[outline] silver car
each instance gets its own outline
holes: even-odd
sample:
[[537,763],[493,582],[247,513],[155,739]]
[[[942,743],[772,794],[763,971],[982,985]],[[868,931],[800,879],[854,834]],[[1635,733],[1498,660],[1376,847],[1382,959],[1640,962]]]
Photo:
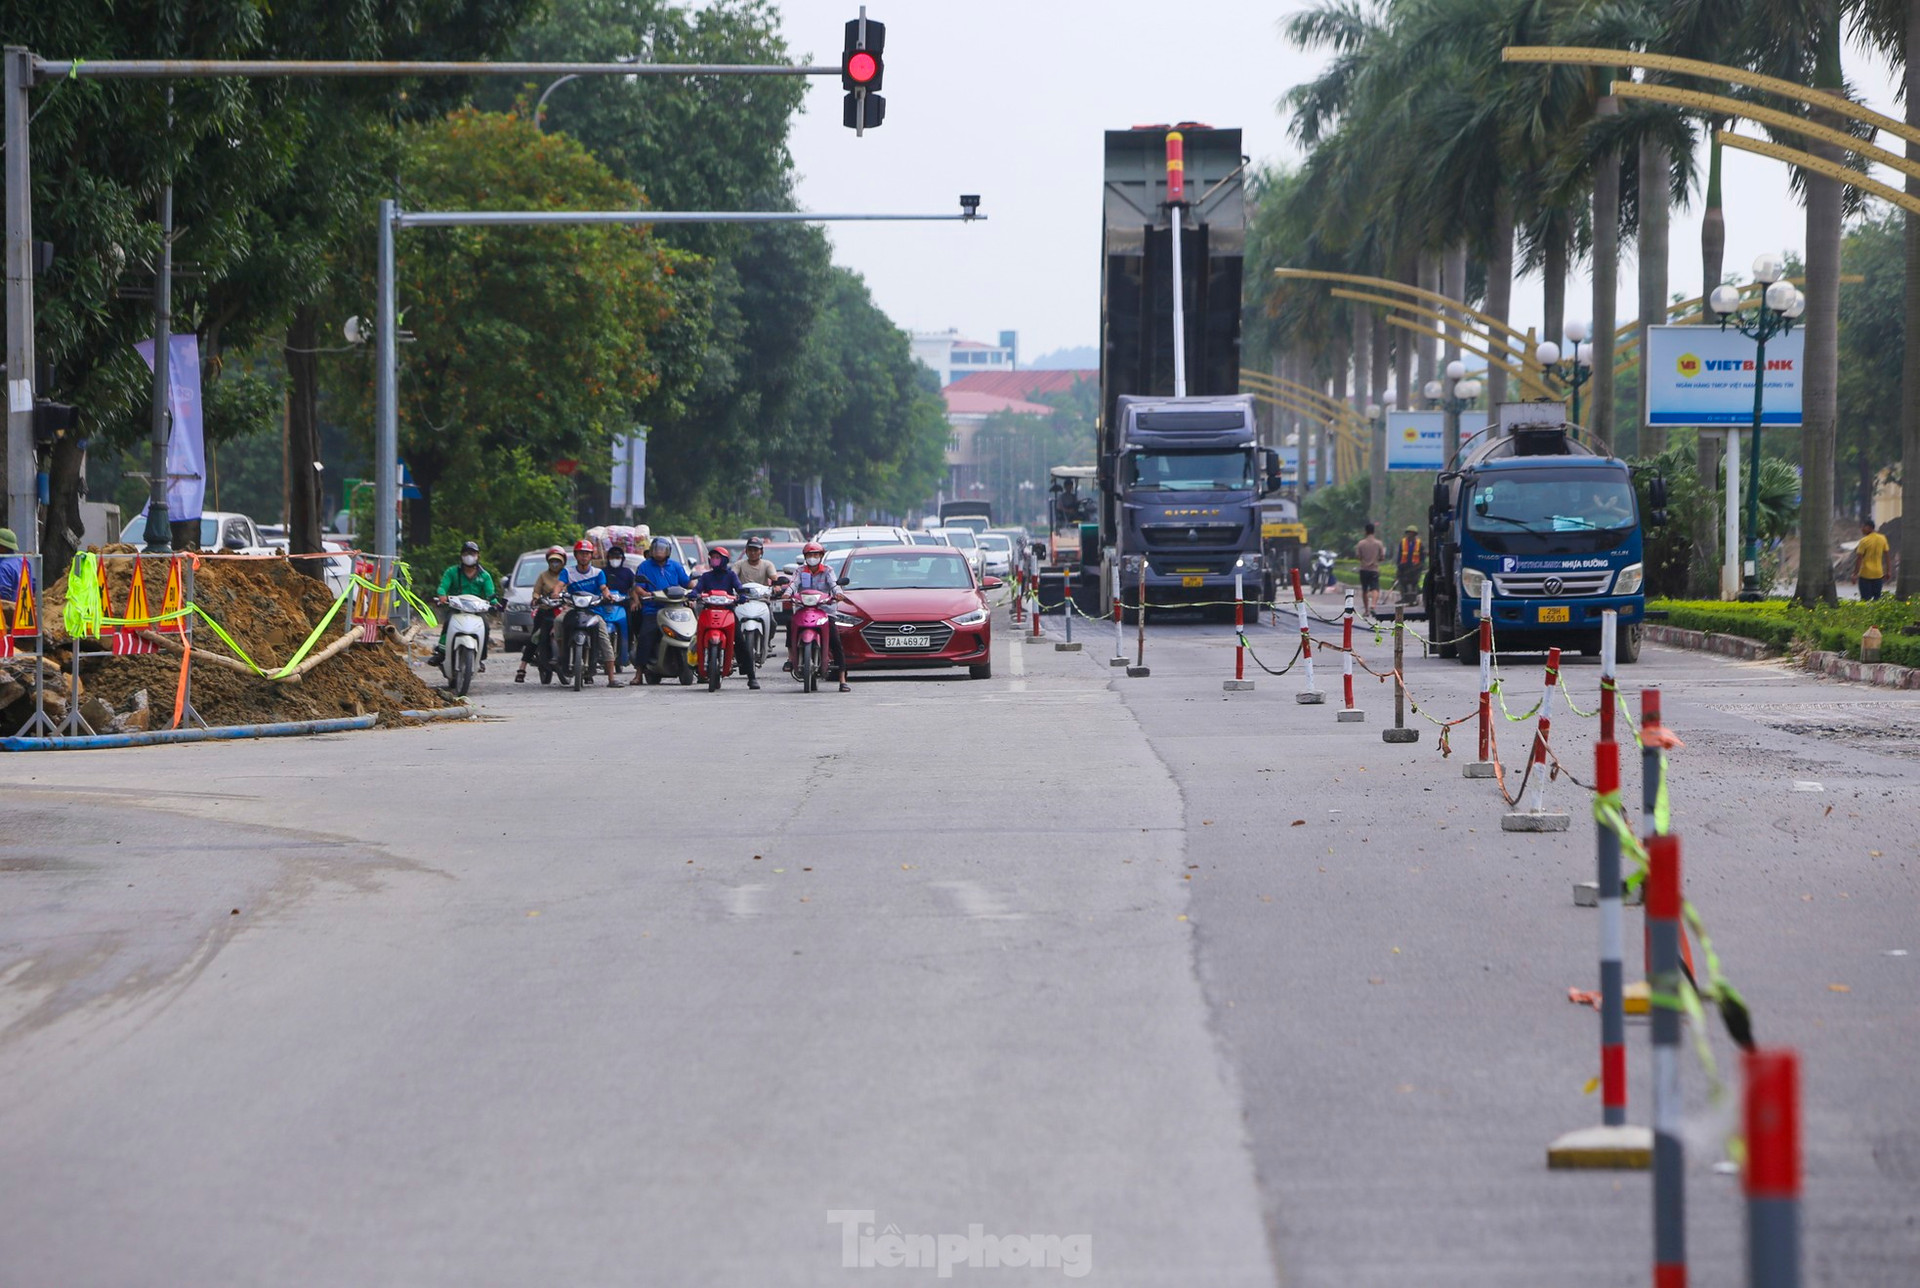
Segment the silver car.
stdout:
[[533,629],[532,586],[546,566],[546,550],[523,551],[517,558],[504,590],[505,608],[503,616],[504,647],[509,651],[521,649],[531,640]]

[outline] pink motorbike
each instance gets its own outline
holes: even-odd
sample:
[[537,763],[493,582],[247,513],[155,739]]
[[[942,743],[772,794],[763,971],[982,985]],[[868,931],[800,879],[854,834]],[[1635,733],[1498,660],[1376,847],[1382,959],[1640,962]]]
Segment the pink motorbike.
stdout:
[[792,648],[792,674],[807,693],[817,692],[826,667],[828,632],[835,629],[828,607],[834,597],[825,590],[809,589],[793,593],[791,630]]

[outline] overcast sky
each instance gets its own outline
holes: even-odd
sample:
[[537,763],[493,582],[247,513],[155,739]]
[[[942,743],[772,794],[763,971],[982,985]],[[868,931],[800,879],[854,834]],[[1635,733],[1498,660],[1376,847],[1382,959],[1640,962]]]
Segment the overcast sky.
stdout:
[[[1304,4],[1201,0],[1173,5],[1131,0],[878,0],[868,15],[886,22],[886,125],[859,138],[841,127],[838,78],[816,78],[793,134],[801,205],[814,210],[939,211],[956,208],[960,192],[981,193],[985,224],[834,225],[836,260],[863,273],[881,307],[910,331],[957,327],[970,338],[990,340],[1003,328],[1019,331],[1022,360],[1060,347],[1094,344],[1098,322],[1098,253],[1102,130],[1144,123],[1193,120],[1243,129],[1245,150],[1258,162],[1298,157],[1275,103],[1289,87],[1316,74],[1322,56],[1292,49],[1278,31],[1278,20]],[[1802,248],[1804,215],[1790,194],[1783,165],[1730,151],[1726,157],[1727,268],[1742,274],[1759,251]],[[859,8],[846,0],[782,0],[786,33],[796,53],[837,64],[842,26]],[[1700,273],[1698,212],[1675,211],[1670,266],[1672,289],[1697,294]],[[1889,68],[1850,48],[1846,72],[1870,105],[1897,117]],[[1537,279],[1517,284],[1514,325],[1538,325],[1542,297]],[[1620,320],[1636,316],[1636,279],[1629,263],[1621,275]],[[1569,319],[1588,313],[1572,302],[1589,291],[1584,263],[1569,288]]]

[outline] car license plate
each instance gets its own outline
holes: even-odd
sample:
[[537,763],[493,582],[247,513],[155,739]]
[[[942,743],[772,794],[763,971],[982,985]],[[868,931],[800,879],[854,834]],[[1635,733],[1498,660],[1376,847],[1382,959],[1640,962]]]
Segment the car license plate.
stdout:
[[925,649],[931,647],[931,637],[919,635],[889,635],[884,637],[884,646],[889,649],[912,649],[916,648]]
[[1541,623],[1568,623],[1570,619],[1570,608],[1565,606],[1547,606],[1537,609],[1537,620]]
[[1182,588],[1199,588],[1203,586],[1203,578],[1199,576],[1182,576]]

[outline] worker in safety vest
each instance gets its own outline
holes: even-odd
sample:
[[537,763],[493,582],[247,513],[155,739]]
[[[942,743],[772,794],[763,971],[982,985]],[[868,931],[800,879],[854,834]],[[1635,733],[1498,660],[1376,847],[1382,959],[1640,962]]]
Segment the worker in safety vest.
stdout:
[[1408,524],[1397,549],[1397,573],[1396,590],[1404,601],[1410,601],[1417,595],[1424,556],[1423,545],[1416,525]]

